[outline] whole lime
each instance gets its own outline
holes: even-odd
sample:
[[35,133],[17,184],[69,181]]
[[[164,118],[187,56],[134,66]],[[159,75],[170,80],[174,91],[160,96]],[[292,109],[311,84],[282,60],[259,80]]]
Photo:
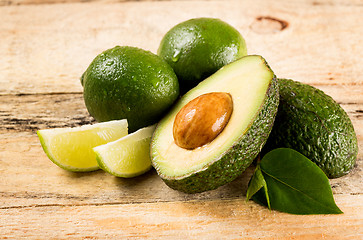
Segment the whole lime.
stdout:
[[181,23],[175,26],[166,33],[161,42],[158,51],[158,55],[165,59],[174,70],[179,80],[181,91],[184,92],[195,86],[201,81],[215,72],[223,66],[234,61],[239,58],[247,54],[245,40],[235,28],[223,21],[213,18],[195,18]]
[[172,68],[162,59],[158,56],[148,51],[133,47],[125,46],[117,46],[113,48],[105,51],[96,57],[81,77],[84,90],[83,92],[85,104],[89,112],[96,120],[101,122],[119,119],[128,119],[129,131],[133,132],[140,128],[148,126],[157,122],[178,97],[179,93],[179,86],[177,78]]

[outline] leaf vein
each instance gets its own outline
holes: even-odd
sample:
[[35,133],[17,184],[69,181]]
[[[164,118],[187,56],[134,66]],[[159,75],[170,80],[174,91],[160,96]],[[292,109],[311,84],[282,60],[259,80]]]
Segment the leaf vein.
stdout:
[[328,207],[322,203],[318,200],[314,198],[302,191],[286,183],[274,176],[270,174],[263,169],[261,167],[261,171],[267,175],[268,176],[274,179],[284,185],[285,185],[290,188],[300,193],[313,201],[317,203],[321,206],[326,209],[335,210],[335,208]]

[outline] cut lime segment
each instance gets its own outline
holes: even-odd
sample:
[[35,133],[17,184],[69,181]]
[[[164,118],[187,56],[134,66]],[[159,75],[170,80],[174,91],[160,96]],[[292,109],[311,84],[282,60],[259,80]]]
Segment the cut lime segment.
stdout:
[[128,124],[126,119],[122,120],[118,120],[94,124],[95,125],[85,125],[80,127],[68,128],[59,128],[39,130],[37,133],[44,151],[53,162],[60,167],[66,170],[77,172],[81,172],[97,170],[99,167],[96,160],[96,156],[92,149],[93,147],[113,141],[125,136],[128,134]]
[[98,146],[93,149],[97,156],[97,160],[100,167],[107,172],[115,176],[120,177],[129,178],[137,176],[142,174],[146,172],[151,168],[150,151],[150,145],[151,137],[156,126],[154,125],[139,130],[120,139],[113,142],[110,142],[104,145]]

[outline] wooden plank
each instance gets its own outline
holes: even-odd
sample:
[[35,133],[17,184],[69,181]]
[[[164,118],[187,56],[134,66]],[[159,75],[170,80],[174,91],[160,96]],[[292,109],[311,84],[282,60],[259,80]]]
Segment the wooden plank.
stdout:
[[10,95],[0,96],[0,133],[13,132],[34,132],[39,129],[61,127],[71,127],[94,123],[94,120],[88,113],[83,100],[83,95],[80,93],[73,94],[51,94],[29,95]]
[[0,94],[64,92],[81,92],[82,88],[79,82],[79,78],[93,58],[102,51],[117,45],[130,45],[143,48],[155,52],[162,37],[171,27],[180,22],[191,18],[204,16],[221,18],[237,28],[245,37],[250,54],[260,54],[265,57],[278,76],[292,78],[311,84],[349,86],[354,86],[362,91],[363,79],[361,72],[363,47],[361,40],[363,29],[361,22],[361,15],[363,8],[359,1],[347,4],[325,1],[321,2],[311,1],[260,1],[256,5],[253,0],[234,1],[227,5],[222,1],[192,1],[142,2],[142,8],[139,2],[126,2],[107,4],[98,2],[85,4],[77,3],[38,5],[5,6],[0,8],[0,17],[5,20],[0,22],[0,39],[2,39],[0,61]]
[[131,203],[169,201],[198,200],[229,198],[238,198],[243,197],[246,191],[248,182],[252,174],[252,168],[248,170],[245,174],[230,184],[222,187],[216,190],[198,194],[186,194],[175,191],[166,186],[158,176],[154,170],[146,174],[139,177],[130,179],[116,178],[100,170],[95,172],[87,173],[73,173],[63,170],[52,163],[46,156],[41,147],[38,139],[33,132],[26,135],[24,133],[16,134],[11,134],[2,134],[0,142],[0,172],[2,176],[0,180],[0,208],[13,208],[25,206],[55,205],[77,205],[111,203]]
[[[242,238],[247,239],[312,239],[316,238],[339,239],[359,239],[363,234],[362,176],[363,148],[363,78],[360,73],[363,62],[361,55],[363,49],[362,40],[363,27],[360,23],[363,6],[361,0],[345,1],[320,0],[300,1],[252,1],[149,1],[140,3],[136,1],[118,1],[79,3],[75,0],[48,0],[44,2],[57,4],[42,4],[37,0],[0,0],[0,63],[0,206],[0,238],[60,239],[107,238],[222,239]],[[216,190],[198,194],[184,194],[168,188],[154,171],[133,179],[116,178],[102,171],[87,173],[70,173],[54,165],[45,155],[35,134],[38,128],[77,126],[94,122],[87,112],[82,99],[82,88],[79,82],[79,77],[94,57],[103,50],[118,45],[132,45],[156,52],[160,39],[169,28],[186,19],[201,16],[221,18],[237,28],[245,36],[250,54],[261,54],[267,59],[277,76],[292,78],[318,87],[337,100],[348,113],[357,132],[360,151],[355,169],[345,177],[330,180],[337,204],[346,213],[339,215],[297,216],[270,211],[252,202],[244,202],[247,186],[253,167],[235,181]]]
[[[73,3],[77,3],[82,2],[80,3],[88,2],[86,3],[93,2],[102,2],[106,3],[129,2],[135,1],[139,2],[146,1],[165,1],[163,0],[0,0],[0,6],[13,5],[25,5],[32,4],[36,5],[43,4],[54,4]],[[348,2],[344,0],[333,0],[335,1],[330,0],[310,1],[305,0],[305,2],[308,2],[309,4],[316,5],[346,5],[353,6],[358,5],[358,6],[362,5],[360,0],[351,0]],[[222,1],[228,1],[233,2],[233,0],[219,0]],[[209,2],[211,0],[204,0],[205,2]],[[178,0],[168,0],[171,1],[180,1]]]
[[[74,205],[116,203],[136,203],[192,200],[223,199],[245,198],[248,182],[252,174],[253,166],[233,182],[215,190],[198,194],[186,194],[173,190],[166,186],[153,170],[146,174],[136,178],[128,179],[116,178],[102,171],[87,173],[72,173],[61,169],[52,163],[43,152],[35,135],[16,137],[12,133],[12,138],[9,137],[0,141],[0,163],[2,167],[0,183],[0,208],[13,208],[27,206],[56,205]],[[330,180],[334,194],[345,194],[362,195],[362,174],[363,154],[360,150],[356,166],[351,173],[340,178]],[[359,135],[360,149],[363,149],[363,136]]]
[[103,205],[73,206],[52,206],[0,209],[1,216],[0,221],[0,235],[4,238],[9,237],[17,239],[21,238],[34,239],[49,239],[110,238],[141,239],[145,238],[160,239],[284,239],[360,239],[363,233],[362,205],[363,195],[335,195],[337,203],[344,213],[339,215],[317,215],[303,216],[287,214],[270,211],[263,207],[256,204],[251,201],[247,203],[243,199],[198,201],[183,201],[179,202]]
[[311,85],[323,91],[330,96],[341,105],[348,104],[362,104],[363,102],[363,85],[353,85],[349,86],[342,84],[331,84],[327,85],[316,83],[311,84]]
[[78,3],[101,2],[105,3],[130,2],[135,1],[133,2],[139,1],[137,2],[144,1],[161,1],[159,0],[0,0],[0,6],[19,5],[31,5],[50,4],[55,4],[74,3]]
[[[172,190],[166,186],[154,171],[134,179],[126,179],[116,178],[101,171],[89,173],[72,173],[62,170],[51,162],[44,153],[35,132],[37,129],[58,127],[67,127],[78,126],[93,122],[92,118],[87,114],[81,94],[55,94],[45,95],[0,96],[0,144],[0,171],[1,175],[0,184],[0,208],[11,208],[24,206],[57,205],[74,205],[112,203],[129,203],[171,201],[244,198],[249,180],[253,169],[251,168],[239,178],[231,183],[216,190],[200,194],[185,194]],[[356,168],[349,174],[343,177],[331,180],[332,187],[335,194],[363,194],[363,189],[361,185],[362,180],[363,144],[363,104],[346,104],[342,107],[347,111],[354,125],[358,137],[360,150]]]
[[[71,127],[94,123],[95,121],[88,113],[84,103],[82,93],[73,93],[71,94],[62,94],[18,95],[6,95],[0,96],[0,133],[15,132],[34,132],[39,129],[59,127]],[[361,121],[363,117],[363,99],[354,87],[344,88],[334,88],[327,89],[332,94],[333,98],[337,100],[350,116],[354,124],[358,125]],[[345,98],[350,93],[350,99]],[[356,125],[358,131],[361,128]]]

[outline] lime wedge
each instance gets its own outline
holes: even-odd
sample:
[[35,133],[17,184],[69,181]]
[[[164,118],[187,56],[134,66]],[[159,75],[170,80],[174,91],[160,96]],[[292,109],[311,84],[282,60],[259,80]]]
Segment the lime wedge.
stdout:
[[50,160],[63,169],[76,172],[81,172],[97,170],[99,167],[96,160],[96,156],[92,149],[93,147],[113,141],[125,136],[128,134],[128,124],[126,119],[122,120],[118,120],[71,128],[59,128],[39,130],[37,133],[44,151]]
[[129,178],[137,176],[142,174],[146,172],[151,168],[150,151],[150,145],[151,137],[156,126],[154,125],[139,130],[120,139],[94,148],[93,149],[97,156],[97,160],[100,167],[107,172],[115,176],[120,177]]

